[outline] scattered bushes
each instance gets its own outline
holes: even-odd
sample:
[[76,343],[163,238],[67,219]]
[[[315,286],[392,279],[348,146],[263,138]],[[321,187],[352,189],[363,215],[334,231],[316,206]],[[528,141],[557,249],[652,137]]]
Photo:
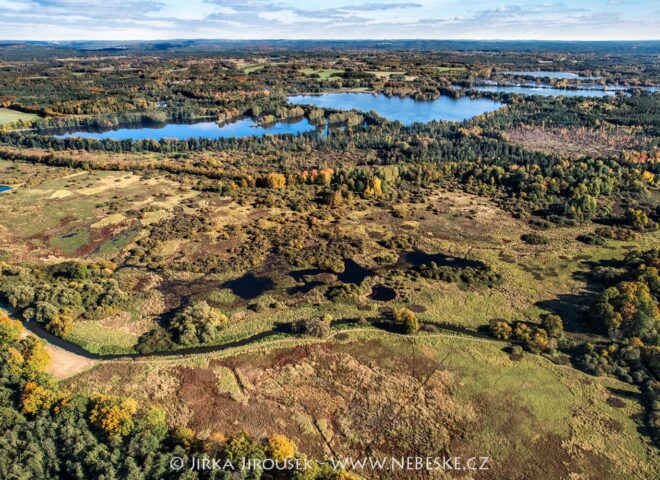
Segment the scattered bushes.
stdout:
[[[542,321],[542,327],[524,322],[520,321],[512,322],[502,319],[493,319],[490,323],[490,332],[496,338],[504,340],[514,340],[523,344],[529,350],[536,353],[549,352],[556,350],[556,337],[560,336],[563,329],[563,325],[561,319],[555,315],[546,315]],[[545,325],[552,330],[552,335],[546,330]]]
[[423,277],[453,283],[461,282],[469,286],[482,286],[490,288],[494,287],[500,284],[502,280],[501,275],[488,267],[484,268],[480,268],[468,267],[458,268],[447,266],[439,266],[434,262],[422,265],[416,268],[416,272]]
[[91,318],[100,313],[106,313],[119,306],[128,299],[128,295],[121,289],[118,282],[114,277],[115,264],[104,261],[86,264],[78,261],[67,261],[47,267],[10,265],[0,262],[0,297],[19,311],[20,315],[25,319],[40,322],[48,331],[63,338],[69,333],[74,322],[80,317]]

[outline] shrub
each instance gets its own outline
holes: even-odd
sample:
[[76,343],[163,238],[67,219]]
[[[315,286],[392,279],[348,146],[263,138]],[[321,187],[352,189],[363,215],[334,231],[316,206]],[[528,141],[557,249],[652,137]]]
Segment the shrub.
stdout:
[[267,442],[268,450],[271,458],[278,461],[282,461],[291,458],[295,455],[296,449],[295,444],[287,437],[283,435],[274,435],[269,437]]
[[557,315],[551,314],[543,316],[541,324],[543,328],[547,333],[549,337],[557,338],[561,336],[564,330],[563,322],[561,318]]
[[419,329],[419,322],[416,317],[415,313],[409,309],[404,307],[395,308],[392,313],[394,321],[398,324],[403,332],[407,334],[416,333]]
[[602,246],[606,244],[606,239],[600,235],[596,233],[590,233],[586,234],[577,236],[577,240],[583,243],[590,245]]
[[357,284],[341,284],[332,286],[328,289],[326,293],[326,297],[332,301],[336,302],[345,301],[343,302],[351,301],[355,302],[359,300],[360,292],[361,294],[360,288]]
[[227,317],[218,310],[209,306],[204,300],[184,308],[181,312],[177,313],[170,324],[169,328],[177,342],[184,345],[193,345],[201,343],[208,343],[213,341],[219,332],[228,322]]
[[491,333],[494,337],[499,339],[506,340],[510,338],[513,330],[509,323],[505,320],[500,320],[496,319],[491,321],[490,325],[490,329]]
[[523,234],[520,239],[529,244],[534,245],[545,245],[551,242],[545,237],[539,234],[535,233],[531,233],[527,234]]
[[302,320],[297,324],[297,330],[302,334],[316,337],[320,338],[324,337],[328,334],[330,327],[331,318],[328,314],[322,318],[313,318]]

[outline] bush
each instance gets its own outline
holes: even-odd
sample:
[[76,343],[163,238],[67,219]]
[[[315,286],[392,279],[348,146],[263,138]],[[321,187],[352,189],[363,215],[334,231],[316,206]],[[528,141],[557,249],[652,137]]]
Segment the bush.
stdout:
[[549,337],[557,338],[561,336],[564,330],[563,322],[561,318],[557,315],[551,314],[543,316],[541,324],[543,328],[547,333]]
[[395,308],[392,313],[394,321],[399,325],[403,333],[409,334],[417,332],[419,329],[419,322],[416,317],[415,313],[409,309],[404,307]]
[[331,316],[327,315],[322,318],[314,318],[302,320],[296,325],[296,329],[300,334],[321,338],[325,337],[328,333],[330,329]]
[[490,332],[494,337],[499,339],[506,340],[510,338],[513,330],[509,323],[505,320],[495,319],[490,321]]
[[523,234],[520,239],[529,244],[534,245],[545,245],[551,243],[548,239],[541,235],[536,233],[531,233],[527,234]]
[[606,244],[606,239],[600,235],[596,233],[590,233],[586,234],[577,236],[577,240],[588,245],[603,246]]
[[228,322],[227,317],[218,310],[209,306],[205,301],[201,301],[185,308],[174,316],[169,328],[177,342],[184,345],[195,345],[201,343],[208,343],[213,341],[218,333]]
[[359,300],[360,292],[361,294],[360,288],[357,284],[341,284],[332,286],[328,289],[326,293],[326,297],[330,300],[335,302],[339,302],[344,301],[344,302],[351,301],[355,302]]

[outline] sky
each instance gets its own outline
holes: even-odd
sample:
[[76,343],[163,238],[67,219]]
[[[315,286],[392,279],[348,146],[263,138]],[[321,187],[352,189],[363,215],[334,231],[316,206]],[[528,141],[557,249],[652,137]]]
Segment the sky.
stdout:
[[660,38],[660,0],[568,0],[564,1],[466,0],[336,0],[330,1],[278,0],[0,0],[0,40],[146,40],[196,38],[241,39],[520,39],[561,40],[639,40]]

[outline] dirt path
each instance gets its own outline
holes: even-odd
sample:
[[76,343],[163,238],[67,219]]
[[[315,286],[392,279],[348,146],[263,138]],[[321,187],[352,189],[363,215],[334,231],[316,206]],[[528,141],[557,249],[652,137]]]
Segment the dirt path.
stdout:
[[[51,359],[50,365],[46,368],[46,372],[51,374],[56,380],[62,380],[71,377],[88,370],[98,364],[97,360],[90,359],[57,346],[43,339],[45,343],[45,348],[49,354]],[[41,338],[33,333],[24,329],[22,337],[32,335]]]

